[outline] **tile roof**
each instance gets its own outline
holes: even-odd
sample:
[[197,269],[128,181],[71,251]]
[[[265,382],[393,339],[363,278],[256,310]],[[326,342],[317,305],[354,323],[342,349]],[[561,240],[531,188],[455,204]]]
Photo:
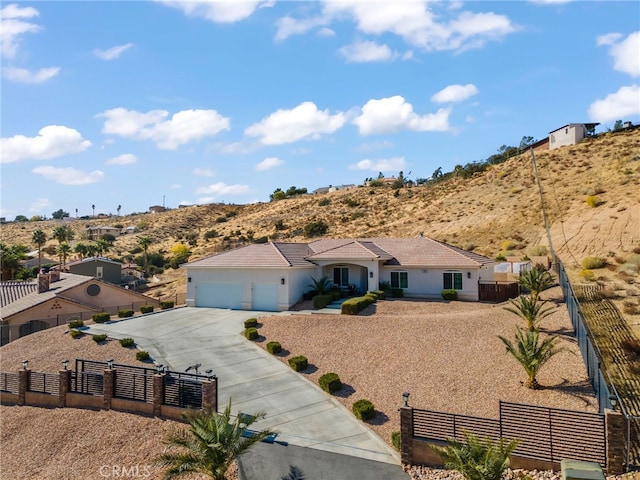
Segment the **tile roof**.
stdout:
[[30,281],[9,281],[0,283],[0,307],[4,307],[33,292],[38,290],[38,286],[36,282]]
[[252,268],[270,267],[312,266],[303,258],[311,253],[307,244],[293,243],[275,243],[272,242],[264,244],[253,244],[218,254],[186,264],[186,268],[197,267],[225,267],[229,268],[238,267],[254,267]]

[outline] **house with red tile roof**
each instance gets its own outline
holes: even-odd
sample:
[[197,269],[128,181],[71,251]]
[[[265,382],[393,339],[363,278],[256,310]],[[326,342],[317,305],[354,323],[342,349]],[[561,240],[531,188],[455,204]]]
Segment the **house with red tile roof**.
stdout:
[[494,260],[426,237],[407,238],[322,239],[307,243],[270,242],[265,244],[253,244],[218,254],[183,265],[187,275],[187,305],[192,306],[271,311],[285,311],[301,299],[304,293],[312,289],[312,280],[327,276],[337,288],[363,292],[379,289],[380,282],[388,282],[392,288],[402,288],[405,297],[441,299],[442,289],[457,289],[459,299],[474,301],[479,299],[479,282],[493,282]]

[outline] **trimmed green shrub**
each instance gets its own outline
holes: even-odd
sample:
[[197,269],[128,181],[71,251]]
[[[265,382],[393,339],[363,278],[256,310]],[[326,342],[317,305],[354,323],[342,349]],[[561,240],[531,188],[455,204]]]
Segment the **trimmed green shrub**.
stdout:
[[393,447],[398,451],[400,451],[401,443],[400,431],[393,431],[391,435],[391,439]]
[[341,291],[339,290],[335,290],[337,291],[332,291],[327,293],[327,295],[330,295],[332,299],[332,301],[336,301],[341,299]]
[[79,328],[84,326],[84,322],[81,320],[71,320],[73,321],[69,321],[68,324],[69,328]]
[[373,301],[370,296],[364,296],[360,297],[355,297],[348,299],[342,303],[341,308],[341,313],[347,315],[355,315],[365,308],[373,303]]
[[373,290],[368,293],[375,294],[379,299],[383,299],[386,295],[386,293],[384,290],[380,289],[381,290]]
[[121,318],[125,318],[132,317],[134,313],[134,311],[130,309],[124,309],[118,311],[118,317]]
[[136,353],[136,359],[139,361],[146,361],[150,359],[150,356],[148,352],[146,351],[140,351]]
[[257,318],[250,318],[244,321],[244,325],[245,329],[252,328],[256,328],[258,323],[258,322]]
[[169,309],[174,307],[174,302],[172,301],[164,301],[160,302],[160,307],[162,310]]
[[391,288],[390,291],[391,297],[394,298],[402,298],[404,295],[404,290],[401,288]]
[[441,293],[443,299],[446,300],[457,300],[458,298],[458,294],[457,290],[453,289],[443,289]]
[[258,331],[256,328],[252,327],[250,328],[246,328],[244,333],[245,337],[249,340],[255,340],[259,337]]
[[153,312],[154,311],[154,307],[155,306],[151,305],[140,306],[140,312],[144,314]]
[[73,329],[69,331],[72,338],[79,338],[83,336],[84,334],[82,331]]
[[107,312],[100,312],[102,313],[97,313],[92,316],[92,320],[96,323],[104,323],[110,320],[110,314]]
[[584,258],[581,263],[582,267],[589,270],[601,268],[606,264],[606,260],[602,258],[590,256]]
[[342,385],[341,381],[339,377],[336,373],[327,373],[322,375],[319,379],[319,385],[321,389],[329,393],[332,393],[341,389]]
[[107,334],[96,334],[92,336],[92,339],[97,343],[99,343],[105,341],[107,338]]
[[359,419],[365,421],[371,418],[375,415],[375,411],[373,403],[366,399],[362,399],[355,402],[352,407],[352,410],[355,416]]
[[120,343],[122,347],[131,347],[135,345],[134,339],[130,338],[122,338],[124,339],[120,339],[119,342]]
[[277,354],[281,352],[282,348],[280,343],[276,341],[272,341],[267,343],[266,348],[267,351],[272,354]]
[[317,295],[313,297],[313,308],[316,309],[320,309],[325,307],[333,301],[333,296],[328,294],[326,295]]
[[299,372],[306,369],[308,366],[308,361],[306,357],[304,356],[294,356],[288,360],[288,362],[290,366],[294,371]]

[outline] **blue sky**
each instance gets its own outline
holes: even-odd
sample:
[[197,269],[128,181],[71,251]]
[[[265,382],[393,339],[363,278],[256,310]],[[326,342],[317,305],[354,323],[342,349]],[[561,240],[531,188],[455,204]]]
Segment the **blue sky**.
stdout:
[[3,2],[1,10],[1,215],[11,220],[17,215],[47,215],[61,208],[73,215],[107,214],[142,212],[152,205],[265,202],[276,188],[360,184],[368,177],[410,172],[409,178],[430,177],[439,166],[449,172],[457,164],[486,159],[502,145],[518,145],[523,135],[543,138],[549,131],[572,122],[601,122],[599,129],[612,128],[617,119],[640,123],[640,3],[607,1],[381,2],[349,0],[340,2],[246,1],[221,2],[143,1],[119,2]]

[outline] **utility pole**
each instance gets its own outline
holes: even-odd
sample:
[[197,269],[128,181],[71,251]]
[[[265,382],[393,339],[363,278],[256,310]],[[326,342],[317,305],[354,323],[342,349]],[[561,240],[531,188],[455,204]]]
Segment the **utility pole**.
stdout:
[[534,152],[533,148],[530,148],[531,155],[534,172],[537,182],[539,190],[544,223],[552,261],[552,270],[557,272],[557,259],[552,243],[548,218],[546,211],[542,187],[538,171]]

